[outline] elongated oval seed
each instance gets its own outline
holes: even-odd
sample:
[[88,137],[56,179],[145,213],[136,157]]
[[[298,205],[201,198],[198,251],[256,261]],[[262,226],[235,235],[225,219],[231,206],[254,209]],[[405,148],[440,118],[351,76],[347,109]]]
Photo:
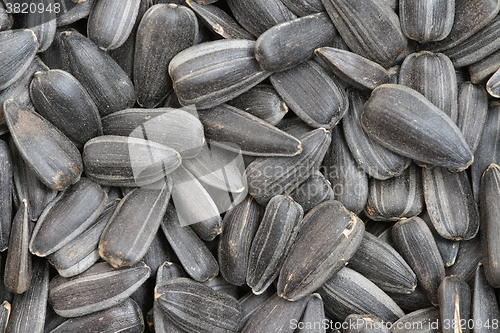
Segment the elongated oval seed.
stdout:
[[94,265],[86,271],[76,276],[68,278],[57,276],[50,281],[49,290],[49,301],[58,315],[65,317],[77,317],[92,313],[112,307],[122,302],[130,296],[150,275],[150,268],[143,263],[139,263],[132,267],[120,269],[115,269],[105,262],[101,262]]
[[500,98],[500,70],[497,70],[491,77],[488,81],[486,85],[486,88],[489,94],[494,97],[499,98]]
[[455,263],[445,271],[448,276],[453,275],[458,277],[464,281],[470,282],[474,276],[476,268],[480,262],[485,262],[483,253],[482,248],[484,246],[481,241],[480,237],[479,235],[471,240],[467,241],[461,241],[460,244],[459,249]]
[[[442,333],[451,333],[463,330],[465,332],[469,331],[467,327],[462,325],[463,322],[469,322],[471,303],[471,294],[470,289],[466,282],[462,281],[461,279],[454,276],[446,276],[443,280],[438,290],[440,317],[443,324],[442,328]],[[450,325],[446,325],[447,322],[455,324]]]
[[294,137],[280,130],[257,117],[234,107],[223,104],[199,113],[200,120],[204,126],[205,134],[208,139],[222,144],[227,149],[240,151],[244,154],[252,156],[294,156],[302,152],[301,142]]
[[500,61],[500,49],[490,55],[475,63],[469,66],[468,68],[471,80],[472,83],[477,84],[483,83],[487,81],[491,76],[494,73],[498,70]]
[[[42,4],[46,10],[34,10],[24,11],[25,15],[21,16],[21,26],[32,30],[35,34],[38,41],[38,52],[45,52],[53,42],[56,32],[56,17],[55,0],[41,0],[36,3],[37,5]],[[54,8],[51,10],[48,8]]]
[[36,72],[30,85],[30,95],[33,103],[38,113],[53,124],[73,141],[78,148],[82,149],[85,142],[92,138],[103,134],[100,116],[96,106],[90,96],[76,78],[67,72],[60,70],[51,70],[47,71]]
[[440,308],[434,307],[417,310],[413,312],[407,314],[394,323],[391,329],[391,333],[437,333],[441,332],[441,325],[439,321],[440,318],[439,309]]
[[297,239],[292,246],[281,269],[277,287],[278,295],[288,300],[294,301],[299,299],[319,288],[322,284],[343,268],[359,247],[363,238],[364,230],[364,224],[354,213],[347,211],[341,203],[331,199],[318,205],[305,216]]
[[67,190],[61,193],[45,208],[38,221],[33,232],[30,243],[30,251],[39,256],[46,256],[58,250],[84,231],[89,226],[94,222],[105,208],[107,201],[107,195],[99,185],[83,177],[79,182],[75,184]]
[[270,78],[271,82],[273,86],[294,113],[298,115],[301,119],[309,125],[317,128],[323,127],[328,129],[334,127],[347,112],[348,104],[347,98],[345,93],[341,86],[317,63],[313,60],[309,60],[286,71],[274,74]]
[[135,21],[137,17],[141,0],[134,0],[123,3],[112,0],[101,0],[95,2],[91,10],[88,18],[87,31],[88,37],[102,49],[106,51],[117,48],[125,42],[132,31]]
[[328,180],[324,177],[322,173],[318,170],[313,174],[305,181],[300,185],[290,194],[291,198],[297,202],[303,208],[304,212],[308,212],[323,201],[331,200],[335,199],[334,196],[333,190]]
[[238,329],[241,316],[241,307],[236,299],[228,295],[215,291],[209,287],[195,281],[185,278],[174,278],[160,284],[155,287],[155,302],[175,324],[187,332],[194,333],[211,333],[215,332],[226,333],[233,333]]
[[[361,123],[365,131],[378,142],[393,151],[404,156],[430,164],[445,167],[453,171],[461,171],[472,165],[473,157],[459,129],[447,115],[419,93],[405,86],[393,84],[388,84],[377,87],[366,104],[361,119]],[[404,99],[404,103],[398,102]]]
[[12,155],[8,145],[5,141],[0,140],[0,250],[4,251],[8,247],[11,224],[13,200],[12,199],[14,187],[13,182],[13,169],[15,168],[14,163],[17,164]]
[[430,301],[434,304],[438,303],[437,291],[440,284],[445,275],[444,265],[431,232],[423,220],[417,217],[413,217],[408,219],[402,219],[394,225],[392,232],[393,239],[399,251],[416,274],[419,284],[426,294]]
[[[43,183],[52,189],[61,191],[67,188],[72,184],[78,181],[83,170],[83,166],[80,154],[75,145],[63,134],[55,127],[46,120],[22,106],[13,100],[9,100],[4,103],[4,112],[11,135],[22,157],[38,176]],[[46,159],[48,155],[52,159]]]
[[169,64],[168,72],[173,81],[174,90],[181,104],[186,105],[195,104],[198,109],[206,109],[223,103],[243,93],[267,78],[271,74],[262,70],[255,59],[253,49],[256,42],[245,40],[219,40],[193,46],[177,54]]
[[449,267],[454,265],[458,254],[460,241],[456,241],[443,238],[436,230],[431,220],[427,211],[426,211],[419,215],[427,225],[431,231],[434,237],[435,241],[440,253],[444,263],[445,267]]
[[472,296],[471,319],[475,322],[485,323],[489,320],[490,322],[495,320],[500,321],[500,313],[497,301],[493,287],[491,287],[486,279],[483,266],[480,264],[476,267]]

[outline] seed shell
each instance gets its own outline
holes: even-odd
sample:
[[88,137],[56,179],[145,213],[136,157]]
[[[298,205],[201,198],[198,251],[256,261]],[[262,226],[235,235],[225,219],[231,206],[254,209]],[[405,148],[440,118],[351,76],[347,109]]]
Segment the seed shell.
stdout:
[[326,328],[319,324],[324,322],[325,317],[323,301],[318,293],[314,293],[308,302],[303,314],[300,322],[304,323],[303,324],[303,328],[298,327],[298,333],[326,333]]
[[[427,164],[442,166],[454,171],[462,171],[472,164],[473,157],[459,129],[448,116],[417,91],[401,85],[390,84],[377,87],[364,107],[361,122],[364,130],[379,143],[397,153]],[[401,104],[402,99],[405,103]]]
[[282,0],[286,7],[292,11],[296,15],[300,17],[316,13],[325,11],[321,0],[302,0],[298,1],[290,0]]
[[4,141],[0,140],[0,250],[4,251],[8,248],[11,225],[13,202],[12,204],[13,186],[13,159],[8,144]]
[[481,84],[486,82],[491,76],[494,73],[500,68],[500,49],[490,55],[475,63],[469,66],[468,68],[470,76],[471,82],[475,84]]
[[50,281],[49,290],[49,301],[57,314],[64,317],[78,317],[110,308],[122,302],[130,296],[133,292],[139,288],[150,275],[150,269],[143,263],[139,263],[129,268],[115,269],[105,262],[95,264],[86,271],[81,274],[68,278],[57,276]]
[[495,320],[500,321],[500,313],[498,304],[494,290],[488,283],[486,279],[483,266],[480,263],[477,267],[475,272],[474,283],[472,287],[472,296],[471,319],[476,323],[484,323],[483,326],[473,330],[481,332],[487,332],[491,330],[485,324],[488,320],[491,322]]
[[394,323],[391,329],[390,333],[437,333],[441,332],[441,328],[439,324],[440,315],[438,307],[429,307],[431,308],[420,309],[413,312],[407,314]]
[[447,276],[453,275],[459,278],[463,281],[470,282],[474,276],[476,268],[480,262],[484,262],[483,255],[482,246],[481,241],[479,235],[471,240],[467,241],[460,241],[459,249],[455,263],[445,271]]
[[499,98],[500,98],[500,70],[497,70],[491,77],[486,84],[486,88],[489,94],[494,97]]
[[294,190],[290,195],[291,198],[299,204],[303,209],[305,213],[309,211],[322,202],[335,199],[333,190],[329,182],[323,175],[320,171],[316,171],[316,172]]
[[0,306],[0,331],[1,329],[4,333],[6,330],[11,311],[11,304],[7,301],[3,301],[3,302]]
[[[438,290],[440,316],[442,323],[442,333],[448,333],[460,331],[465,332],[469,331],[468,327],[462,324],[468,322],[470,317],[471,301],[471,294],[470,289],[467,283],[454,276],[446,276],[443,280]],[[455,324],[450,325],[446,325],[447,322]]]
[[410,312],[425,308],[431,307],[432,305],[422,289],[418,285],[415,290],[409,294],[393,293],[386,293],[406,312]]
[[431,220],[427,211],[426,211],[419,215],[419,216],[427,225],[431,231],[444,263],[445,267],[453,266],[456,260],[458,254],[460,241],[458,241],[447,239],[442,237],[436,230]]
[[[42,0],[40,1],[29,1],[30,7],[32,3],[38,5],[41,3],[46,10],[34,10],[23,11],[24,15],[21,16],[21,26],[31,30],[35,33],[38,44],[38,52],[44,52],[53,42],[56,32],[56,25],[55,0]],[[53,8],[55,10],[49,10],[49,8]]]
[[0,58],[0,90],[7,88],[21,77],[31,64],[37,51],[38,43],[35,33],[31,30],[25,29],[14,29],[0,32],[0,43],[1,47]]
[[348,327],[343,331],[346,333],[390,333],[387,327],[377,316],[369,315],[351,314],[343,321],[343,326]]
[[271,297],[275,294],[275,290],[273,288],[269,288],[261,294],[257,295],[252,292],[250,292],[244,296],[238,299],[239,304],[240,303],[242,311],[242,318],[240,322],[240,329],[244,327],[247,322],[251,317],[255,311]]
[[239,288],[235,285],[230,283],[223,278],[223,277],[219,275],[214,278],[203,283],[205,285],[218,292],[220,292],[231,296],[236,299],[238,299]]
[[297,238],[289,251],[281,269],[277,287],[278,294],[287,300],[294,301],[299,299],[314,291],[343,268],[359,247],[362,241],[364,232],[364,224],[354,213],[347,211],[341,203],[331,199],[318,205],[305,216]]
[[96,0],[86,0],[82,2],[74,3],[75,2],[69,3],[70,0],[55,0],[55,4],[59,4],[61,9],[56,15],[56,19],[57,27],[62,27],[70,24],[75,22],[88,16],[95,1]]

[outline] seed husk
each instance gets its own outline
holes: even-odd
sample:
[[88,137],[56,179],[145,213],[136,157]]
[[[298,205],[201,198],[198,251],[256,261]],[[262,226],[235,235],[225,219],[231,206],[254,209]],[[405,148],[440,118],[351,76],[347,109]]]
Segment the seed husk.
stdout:
[[287,8],[291,10],[294,14],[300,17],[316,13],[325,11],[321,0],[303,0],[299,1],[287,0],[283,0],[283,2]]
[[108,309],[100,311],[90,314],[74,318],[68,319],[53,329],[48,332],[51,333],[78,332],[84,333],[101,332],[105,333],[118,332],[140,333],[144,332],[144,320],[141,310],[135,301],[131,298],[127,298],[126,300],[119,304]]
[[305,135],[314,129],[299,118],[297,117],[287,117],[280,121],[276,126],[280,129],[288,133],[297,138]]
[[46,256],[56,251],[68,243],[85,230],[94,222],[105,208],[107,201],[107,195],[99,185],[83,177],[80,181],[72,186],[68,190],[59,193],[57,197],[48,204],[40,216],[32,235],[29,248],[32,253],[38,256]]
[[471,240],[467,241],[460,241],[459,249],[455,263],[445,271],[447,276],[453,275],[459,278],[464,281],[470,282],[474,276],[477,266],[480,262],[484,262],[483,252],[481,248],[482,246],[479,235]]
[[172,81],[167,73],[169,62],[181,51],[195,44],[198,37],[198,21],[193,11],[187,7],[173,4],[159,4],[152,7],[145,13],[137,30],[134,60],[134,83],[138,103],[143,107],[152,108],[160,104],[166,96],[172,89]]
[[101,0],[95,2],[89,14],[87,28],[87,36],[102,49],[106,51],[117,48],[125,42],[132,31],[136,19],[138,15],[141,0],[135,0],[129,1],[124,5],[112,0]]
[[295,156],[302,152],[301,142],[294,137],[280,130],[261,119],[244,111],[228,105],[223,104],[199,113],[200,119],[204,126],[205,134],[207,139],[217,143],[229,150],[237,149],[244,154],[252,156]]
[[500,321],[500,313],[497,301],[493,287],[491,287],[486,279],[483,266],[480,263],[477,267],[475,272],[474,283],[472,287],[472,301],[471,314],[470,318],[477,323],[483,323],[484,327],[478,327],[479,331],[486,332],[490,331],[492,329],[485,326],[489,319],[490,323],[495,320]]
[[440,317],[439,310],[437,307],[430,307],[417,310],[407,314],[394,323],[391,329],[391,333],[437,333],[441,332],[441,325],[439,321]]
[[173,205],[170,203],[164,216],[161,227],[169,243],[187,274],[197,281],[203,282],[213,278],[219,274],[219,266],[217,262],[210,251],[189,226],[180,226],[179,219],[177,213]]
[[491,77],[486,84],[486,89],[491,96],[498,98],[500,98],[500,70],[497,70]]
[[9,244],[9,238],[11,227],[12,212],[13,204],[12,200],[13,190],[13,159],[8,144],[4,141],[0,140],[0,250],[5,251]]
[[92,138],[103,134],[100,116],[96,106],[90,96],[79,82],[70,73],[60,70],[51,70],[47,71],[40,71],[35,73],[30,85],[30,93],[31,99],[38,113],[43,117],[54,125],[70,139],[74,142],[77,147],[81,150],[86,141]]
[[494,73],[500,68],[500,49],[490,55],[475,63],[469,66],[468,68],[470,76],[471,82],[475,84],[482,84],[486,82],[491,76]]
[[376,179],[383,180],[400,175],[410,164],[410,160],[387,149],[376,141],[363,130],[360,121],[360,117],[363,111],[363,107],[368,99],[364,92],[353,89],[348,91],[349,101],[349,110],[343,119],[342,126],[346,142],[353,157],[361,169],[370,176]]
[[300,321],[303,326],[298,328],[298,333],[326,333],[326,328],[321,325],[322,322],[323,324],[325,319],[324,306],[321,297],[318,293],[314,293],[309,300],[303,313],[302,317]]
[[158,230],[152,242],[142,260],[146,265],[150,267],[151,271],[151,276],[157,276],[157,271],[165,262],[169,262],[177,260],[175,255],[162,230]]
[[74,2],[68,5],[69,0],[55,0],[55,3],[60,4],[61,8],[60,12],[56,14],[56,19],[57,27],[62,27],[70,24],[75,22],[88,16],[95,0],[86,0],[82,2],[81,1],[75,4]]
[[392,232],[393,239],[400,253],[415,273],[417,277],[419,285],[433,304],[438,304],[438,299],[437,294],[438,288],[445,275],[444,265],[438,249],[431,232],[423,220],[418,217],[414,217],[407,219],[402,219],[394,225]]
[[287,300],[294,301],[299,299],[314,291],[343,268],[359,247],[362,241],[364,232],[364,224],[354,213],[347,211],[341,203],[333,199],[320,204],[306,214],[300,228],[298,237],[290,249],[281,269],[277,287],[278,294]]
[[315,50],[315,54],[327,64],[334,74],[346,82],[359,89],[368,90],[372,90],[382,84],[390,83],[390,73],[377,63],[352,52],[331,47],[322,47]]
[[345,267],[336,274],[323,285],[318,291],[324,302],[326,314],[334,319],[343,320],[350,314],[365,314],[369,313],[378,317],[385,322],[394,322],[405,314],[398,305],[384,292],[372,282],[360,274],[351,269]]
[[323,175],[320,171],[316,171],[316,172],[294,190],[289,196],[294,200],[300,205],[306,213],[322,202],[335,199],[333,190],[329,182]]
[[348,327],[342,331],[348,333],[390,333],[387,327],[377,316],[369,315],[351,314],[343,321],[343,326]]
[[3,301],[3,302],[0,306],[0,331],[1,329],[4,333],[6,330],[11,311],[11,304],[7,301]]
[[419,215],[419,216],[427,225],[431,231],[444,263],[445,267],[449,267],[454,265],[458,254],[460,241],[458,241],[447,239],[442,237],[436,230],[433,224],[427,211],[426,211]]
[[302,224],[303,212],[302,207],[291,198],[279,195],[272,198],[267,205],[262,219],[259,224],[248,255],[248,269],[246,273],[246,284],[252,288],[253,293],[260,294],[265,291],[278,276],[289,251],[296,238]]
[[240,303],[242,311],[242,318],[240,322],[240,329],[244,327],[247,322],[251,317],[255,311],[271,297],[275,294],[275,290],[273,288],[269,288],[261,294],[257,295],[252,292],[250,292],[244,296],[238,299],[239,304]]
[[[131,137],[110,135],[95,137],[85,144],[83,152],[83,160],[87,177],[100,184],[112,186],[127,186],[131,187],[144,186],[154,183],[173,171],[181,165],[181,157],[179,153],[172,148],[155,142],[143,139]],[[114,154],[109,154],[110,150]]]
[[49,301],[58,315],[65,317],[78,317],[110,308],[122,302],[130,296],[133,292],[139,288],[150,275],[150,268],[143,263],[139,263],[131,267],[120,269],[115,269],[105,262],[95,264],[86,271],[81,274],[68,278],[57,276],[50,281],[49,290]]
[[286,71],[274,74],[269,78],[273,86],[289,107],[296,115],[309,125],[316,128],[323,127],[328,129],[334,127],[346,113],[348,108],[348,103],[346,95],[342,88],[329,73],[313,60],[308,60]]
[[210,333],[214,332],[227,333],[233,333],[238,329],[241,318],[241,307],[237,300],[231,296],[215,291],[209,287],[187,278],[174,278],[160,284],[155,287],[155,304],[178,326],[187,332],[194,333]]
[[214,278],[203,283],[205,285],[218,292],[220,292],[231,296],[236,299],[240,298],[239,297],[238,294],[239,290],[238,286],[234,285],[227,281],[221,276],[219,275]]
[[[438,290],[439,307],[443,333],[448,333],[460,331],[465,332],[469,332],[468,326],[463,324],[468,322],[470,317],[471,301],[471,292],[467,283],[454,276],[446,276],[443,280]],[[452,323],[452,325],[447,325],[444,323]]]
[[[399,19],[395,12],[388,6],[382,2],[373,0],[367,1],[322,0],[323,4],[333,23],[346,43],[352,51],[360,55],[376,62],[386,68],[390,67],[395,64],[395,61],[399,54],[403,52],[407,45],[407,39],[402,33]],[[372,31],[384,31],[384,33],[377,34],[373,34]]]
[[[56,32],[56,19],[55,0],[42,0],[37,2],[29,1],[29,4],[35,4],[37,5],[41,3],[47,10],[40,11],[40,10],[32,11],[34,10],[23,11],[25,14],[21,16],[21,26],[31,30],[35,33],[38,44],[38,52],[44,52],[53,42]],[[53,8],[53,10],[48,10],[49,8]]]
[[1,57],[0,58],[0,90],[7,88],[21,77],[31,64],[37,51],[38,43],[35,33],[31,30],[25,29],[14,29],[0,32]]
[[[4,112],[11,135],[16,146],[21,156],[32,169],[40,180],[51,189],[61,191],[66,189],[72,184],[76,183],[80,178],[83,169],[83,165],[80,153],[74,144],[61,132],[56,127],[40,116],[27,108],[19,104],[14,100],[8,100],[4,102]],[[52,159],[46,159],[48,155]]]
[[[453,171],[461,171],[472,165],[473,157],[459,129],[448,116],[417,91],[401,85],[388,84],[377,87],[366,104],[361,119],[361,123],[365,131],[378,142],[393,151],[404,156],[429,164],[445,167]],[[404,99],[404,105],[399,102]]]
[[247,40],[233,40],[229,39],[209,42],[193,46],[177,54],[170,62],[168,72],[173,81],[173,87],[181,105],[188,105],[195,104],[197,108],[204,109],[216,106],[234,98],[250,89],[272,74],[261,69],[254,57],[254,48],[255,42]]
[[416,311],[417,310],[430,307],[432,306],[432,304],[427,297],[422,289],[418,285],[415,290],[409,294],[393,293],[388,292],[387,294],[406,312]]
[[316,170],[323,159],[331,140],[330,132],[323,128],[319,128],[308,133],[300,138],[302,145],[302,153],[293,157],[278,157],[256,158],[246,169],[248,188],[249,193],[255,198],[258,203],[265,204],[274,196],[279,194],[288,195],[312,174]]
[[135,101],[135,96],[133,84],[121,67],[105,52],[98,47],[98,46],[75,30],[64,31],[60,35],[60,44],[61,50],[64,54],[62,68],[72,74],[82,85],[87,91],[92,98],[102,116],[131,107]]
[[162,218],[165,213],[172,189],[172,182],[168,178],[157,188],[137,188],[128,193],[120,202],[101,235],[99,242],[99,253],[102,258],[115,268],[132,266],[139,262],[145,255],[159,229]]
[[358,249],[349,261],[348,267],[362,274],[369,279],[384,291],[389,292],[407,294],[415,290],[417,283],[416,275],[410,267],[397,251],[391,246],[370,233],[365,232],[361,243]]

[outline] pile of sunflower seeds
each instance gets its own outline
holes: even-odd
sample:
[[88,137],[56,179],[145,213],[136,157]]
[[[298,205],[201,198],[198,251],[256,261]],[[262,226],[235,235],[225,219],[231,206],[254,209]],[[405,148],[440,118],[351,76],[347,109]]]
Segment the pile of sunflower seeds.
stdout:
[[497,296],[500,279],[500,0],[1,0],[0,5],[0,271],[0,331],[12,333],[66,332],[249,333],[349,333],[500,332],[500,315]]

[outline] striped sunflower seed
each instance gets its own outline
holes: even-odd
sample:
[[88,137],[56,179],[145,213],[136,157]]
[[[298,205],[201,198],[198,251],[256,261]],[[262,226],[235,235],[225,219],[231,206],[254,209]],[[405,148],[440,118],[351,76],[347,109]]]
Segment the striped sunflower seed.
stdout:
[[11,304],[7,301],[3,301],[3,302],[0,306],[0,331],[1,329],[4,333],[6,330],[11,311]]
[[[471,293],[468,284],[455,276],[446,276],[443,280],[438,290],[439,307],[443,333],[448,333],[460,331],[465,332],[469,332],[470,328],[463,324],[468,322],[470,317],[471,301]],[[444,323],[452,323],[451,325],[447,325]]]
[[[26,14],[22,16],[21,22],[21,26],[31,30],[35,33],[38,44],[38,52],[44,52],[53,42],[56,32],[56,10],[43,10],[34,11],[31,10],[23,12]],[[55,0],[42,0],[40,1],[29,1],[29,4],[35,4],[37,5],[42,4],[46,8],[55,8]]]
[[480,263],[477,267],[475,272],[474,283],[472,287],[472,296],[471,319],[479,325],[481,322],[485,327],[477,328],[484,332],[493,331],[491,327],[490,328],[486,327],[486,323],[489,321],[500,321],[500,313],[498,304],[493,287],[490,286],[486,278],[483,266]]
[[387,294],[406,312],[410,312],[425,308],[431,307],[432,304],[427,297],[422,289],[417,284],[417,288],[409,294],[393,293],[388,292]]
[[316,172],[294,190],[289,196],[294,200],[301,206],[306,213],[322,202],[335,199],[333,190],[330,183],[323,175],[320,171],[316,171]]
[[441,332],[441,325],[439,321],[440,317],[439,309],[436,307],[429,307],[431,308],[420,309],[413,312],[407,314],[394,323],[391,329],[391,333],[437,333]]
[[232,284],[224,279],[224,278],[220,275],[216,277],[203,283],[205,285],[218,292],[220,292],[231,296],[236,299],[238,299],[239,287],[233,284]]
[[494,97],[499,98],[500,98],[500,70],[497,70],[486,83],[486,88],[489,94]]
[[455,263],[445,271],[447,276],[453,275],[459,278],[463,281],[470,282],[473,278],[477,267],[480,262],[484,262],[483,258],[483,254],[481,241],[479,235],[471,240],[467,241],[460,241],[459,249]]
[[86,17],[90,14],[91,9],[95,0],[87,0],[80,2],[75,3],[71,0],[55,0],[54,4],[59,4],[61,9],[59,13],[56,13],[56,19],[57,27],[62,27],[68,25]]
[[12,198],[14,186],[13,185],[13,159],[8,144],[4,141],[0,140],[0,250],[4,251],[8,248],[10,234],[13,203]]
[[303,326],[298,328],[298,333],[326,333],[326,329],[323,324],[325,319],[324,306],[323,302],[320,295],[315,292],[309,300],[303,313],[302,317],[300,321]]
[[240,303],[242,311],[242,318],[240,322],[240,330],[244,327],[255,311],[271,297],[275,294],[275,290],[273,288],[269,288],[261,294],[257,295],[252,292],[250,292],[244,296],[238,299],[239,304]]
[[300,17],[316,13],[325,11],[324,7],[321,0],[303,0],[299,1],[287,0],[282,0],[286,7],[292,11],[296,15]]
[[433,224],[427,211],[426,211],[419,215],[419,216],[427,225],[431,231],[444,263],[445,267],[449,267],[454,265],[458,254],[460,241],[458,241],[447,239],[442,237],[436,230]]
[[37,51],[38,43],[35,33],[31,30],[25,29],[14,29],[0,32],[1,57],[0,58],[0,90],[7,88],[21,77],[31,64]]
[[499,62],[500,64],[500,49],[490,55],[475,63],[469,66],[468,68],[470,76],[471,82],[475,84],[481,84],[486,82],[500,67]]

